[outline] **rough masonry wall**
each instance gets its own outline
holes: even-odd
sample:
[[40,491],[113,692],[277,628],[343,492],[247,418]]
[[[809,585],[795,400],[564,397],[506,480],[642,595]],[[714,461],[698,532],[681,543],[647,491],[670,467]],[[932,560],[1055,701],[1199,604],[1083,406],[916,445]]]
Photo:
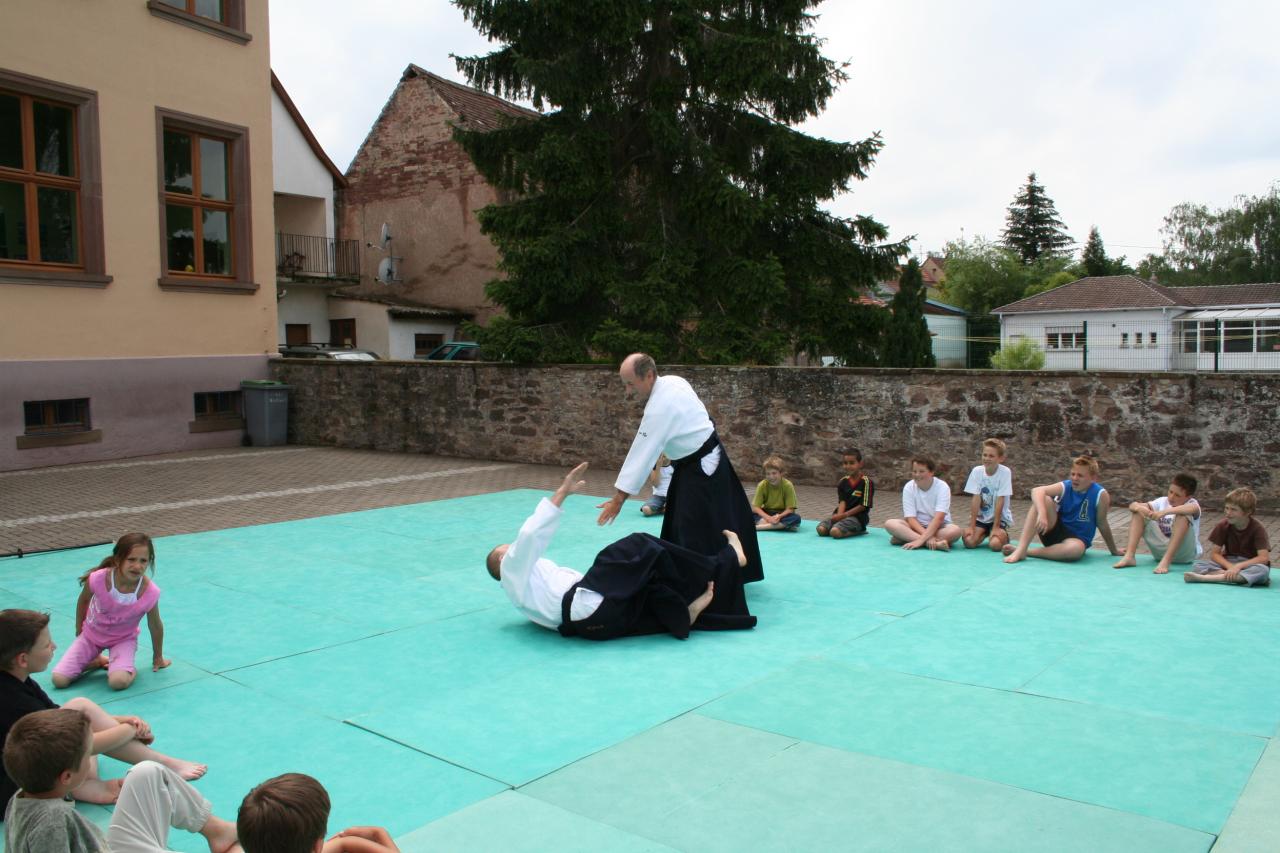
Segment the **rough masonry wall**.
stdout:
[[484,297],[483,286],[497,274],[497,252],[481,231],[474,212],[498,199],[495,191],[483,180],[462,148],[453,141],[451,123],[457,118],[424,78],[414,77],[400,83],[345,174],[349,185],[338,193],[337,210],[340,237],[378,244],[382,222],[392,225],[394,255],[403,258],[397,271],[403,283],[388,286],[374,283],[374,275],[384,254],[375,250],[362,251],[362,283],[359,292],[406,297],[426,304],[473,313],[482,321],[495,312]]
[[[959,493],[987,435],[1006,440],[1017,494],[1025,498],[1032,486],[1066,478],[1074,454],[1094,453],[1103,465],[1100,479],[1117,501],[1146,500],[1165,493],[1172,473],[1187,469],[1200,479],[1200,500],[1217,510],[1225,493],[1237,485],[1250,485],[1268,510],[1280,509],[1280,376],[1021,373],[813,368],[683,367],[669,370],[688,379],[706,403],[742,480],[755,483],[766,455],[781,455],[794,482],[833,485],[840,476],[839,451],[850,445],[861,448],[884,499],[896,502],[913,454],[933,455],[942,465],[941,474]],[[583,460],[614,469],[621,464],[640,418],[640,405],[626,402],[614,367],[392,362],[345,364],[273,360],[272,375],[295,386],[290,405],[290,439],[297,443],[565,465]]]

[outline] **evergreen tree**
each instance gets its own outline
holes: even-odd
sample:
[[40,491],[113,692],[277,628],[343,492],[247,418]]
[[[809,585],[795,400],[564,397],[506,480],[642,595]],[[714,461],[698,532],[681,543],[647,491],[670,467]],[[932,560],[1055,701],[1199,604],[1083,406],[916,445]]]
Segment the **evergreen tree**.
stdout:
[[925,289],[918,262],[912,257],[903,269],[899,281],[899,288],[890,303],[891,316],[884,340],[883,367],[934,367],[936,363],[932,350],[931,337],[924,314],[926,298]]
[[1097,227],[1093,226],[1090,230],[1089,235],[1082,253],[1081,262],[1085,276],[1105,276],[1111,274],[1111,264],[1106,254],[1104,245]]
[[488,348],[519,360],[578,361],[644,349],[664,361],[774,363],[798,349],[814,356],[838,349],[833,334],[874,334],[870,313],[856,310],[857,294],[890,275],[905,246],[886,243],[887,229],[869,217],[837,218],[819,207],[865,176],[882,144],[878,136],[850,143],[802,135],[792,126],[820,113],[844,75],[810,32],[816,0],[693,0],[679,4],[653,0],[453,0],[479,32],[504,46],[484,56],[457,58],[458,67],[476,87],[509,97],[528,98],[545,115],[488,131],[456,131],[456,136],[488,182],[514,200],[481,210],[480,225],[499,250],[502,278],[490,282],[486,292],[507,313],[477,334]]
[[1028,175],[1027,183],[1018,193],[1008,209],[1003,240],[1005,245],[1020,256],[1024,263],[1031,264],[1043,257],[1059,257],[1066,256],[1074,242],[1067,233],[1053,202],[1045,193],[1044,187],[1037,182],[1036,176],[1033,172]]

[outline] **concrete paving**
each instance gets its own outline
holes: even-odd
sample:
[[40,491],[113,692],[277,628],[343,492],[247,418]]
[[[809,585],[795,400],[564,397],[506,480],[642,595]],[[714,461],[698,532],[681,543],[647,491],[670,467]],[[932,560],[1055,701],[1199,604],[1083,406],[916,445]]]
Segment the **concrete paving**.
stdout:
[[[565,469],[561,466],[331,448],[289,446],[277,448],[215,450],[0,473],[0,556],[110,542],[124,532],[137,529],[159,536],[238,527],[525,488],[551,490],[560,482]],[[872,470],[878,489],[871,522],[877,527],[900,512],[900,488],[906,477]],[[829,513],[834,503],[834,483],[841,474],[833,469],[831,486],[796,486],[801,515],[812,522]],[[610,495],[616,469],[591,469],[587,476],[589,495]],[[1128,512],[1114,508],[1110,517],[1120,545],[1124,542]],[[952,513],[962,527],[968,520],[968,498],[957,496]],[[1201,533],[1204,540],[1220,515],[1220,507],[1207,507]],[[1274,543],[1280,541],[1280,517],[1260,517]],[[1016,497],[1012,508],[1019,527],[1029,503]],[[803,532],[813,535],[811,522]],[[751,492],[754,477],[744,487]]]

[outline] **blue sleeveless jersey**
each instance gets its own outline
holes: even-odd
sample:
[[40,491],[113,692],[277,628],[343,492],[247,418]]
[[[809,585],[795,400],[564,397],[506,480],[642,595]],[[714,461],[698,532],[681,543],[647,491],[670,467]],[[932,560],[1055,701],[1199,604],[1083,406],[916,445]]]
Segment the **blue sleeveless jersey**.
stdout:
[[1104,489],[1095,481],[1084,493],[1077,493],[1072,487],[1070,480],[1064,480],[1063,485],[1063,492],[1058,502],[1059,519],[1061,524],[1072,536],[1080,539],[1088,545],[1092,544],[1096,531],[1098,498]]

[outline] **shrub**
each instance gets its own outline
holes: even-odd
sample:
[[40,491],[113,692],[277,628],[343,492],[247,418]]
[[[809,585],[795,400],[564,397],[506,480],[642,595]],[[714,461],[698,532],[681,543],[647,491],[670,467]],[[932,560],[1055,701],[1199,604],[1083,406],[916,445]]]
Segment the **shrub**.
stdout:
[[991,367],[998,370],[1038,370],[1043,368],[1045,363],[1045,354],[1030,338],[1020,338],[1003,346],[991,359]]

